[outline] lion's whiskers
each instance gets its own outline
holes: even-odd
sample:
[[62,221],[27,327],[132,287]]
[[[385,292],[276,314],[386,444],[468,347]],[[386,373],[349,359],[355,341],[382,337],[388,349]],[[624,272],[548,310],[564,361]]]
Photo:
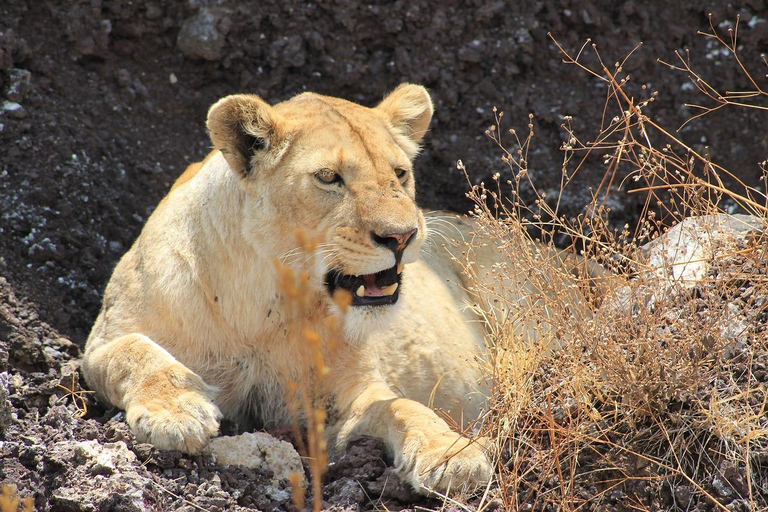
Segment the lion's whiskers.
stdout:
[[427,215],[425,218],[425,223],[427,226],[428,231],[437,232],[447,241],[447,234],[438,230],[436,225],[440,225],[440,227],[446,227],[456,233],[457,237],[464,243],[464,235],[458,227],[445,216],[437,216]]

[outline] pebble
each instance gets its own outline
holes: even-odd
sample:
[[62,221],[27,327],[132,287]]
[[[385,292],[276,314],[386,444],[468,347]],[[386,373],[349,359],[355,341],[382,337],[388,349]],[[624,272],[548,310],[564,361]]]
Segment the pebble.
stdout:
[[218,30],[216,26],[216,16],[210,9],[201,9],[197,14],[185,20],[178,35],[177,44],[178,49],[188,58],[215,61],[221,59],[225,42],[225,38]]
[[0,108],[5,115],[6,114],[13,118],[19,119],[23,119],[27,116],[27,112],[23,109],[22,105],[16,102],[5,100]]
[[15,68],[11,70],[9,78],[10,82],[6,92],[6,98],[12,102],[22,103],[26,99],[29,93],[32,73],[23,69]]

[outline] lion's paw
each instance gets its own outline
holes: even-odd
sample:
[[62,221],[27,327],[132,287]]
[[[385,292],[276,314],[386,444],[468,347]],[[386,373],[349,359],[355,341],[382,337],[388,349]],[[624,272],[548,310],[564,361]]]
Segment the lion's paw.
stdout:
[[218,434],[219,424],[222,414],[211,398],[212,394],[201,390],[177,389],[169,393],[162,393],[149,397],[145,393],[142,399],[126,407],[126,420],[139,441],[148,442],[163,450],[177,450],[192,454],[200,453],[209,444],[210,438]]
[[487,485],[492,477],[493,469],[482,445],[455,434],[440,436],[436,439],[431,440],[421,450],[417,451],[410,464],[405,465],[408,469],[402,476],[416,489],[423,493],[429,494],[434,492],[442,494],[451,494],[465,492],[472,493]]

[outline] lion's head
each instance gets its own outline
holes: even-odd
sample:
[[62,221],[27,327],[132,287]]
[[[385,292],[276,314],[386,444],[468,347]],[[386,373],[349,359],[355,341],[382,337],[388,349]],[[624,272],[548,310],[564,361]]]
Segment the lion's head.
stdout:
[[[368,310],[396,303],[399,297],[403,265],[417,259],[426,236],[424,216],[416,205],[413,162],[432,116],[433,108],[428,92],[421,86],[403,84],[372,109],[341,99],[306,93],[272,106],[253,94],[226,96],[210,108],[207,125],[213,142],[237,175],[246,193],[245,215],[241,228],[246,238],[260,241],[258,249],[295,265],[305,265],[317,287],[330,296],[340,288],[352,293],[352,306]],[[312,263],[296,254],[296,240],[294,234],[299,231],[321,242]]]

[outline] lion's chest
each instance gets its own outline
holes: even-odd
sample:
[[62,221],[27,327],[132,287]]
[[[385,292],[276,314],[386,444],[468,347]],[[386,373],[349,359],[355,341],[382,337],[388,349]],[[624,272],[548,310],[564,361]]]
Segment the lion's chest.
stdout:
[[[314,384],[315,369],[320,363],[332,365],[332,355],[329,347],[339,343],[326,327],[304,320],[295,322],[277,321],[267,323],[258,334],[224,344],[225,349],[209,355],[209,364],[201,364],[197,371],[206,382],[220,389],[216,402],[224,415],[239,422],[245,426],[272,427],[294,421],[291,411],[302,408],[296,400],[305,391],[311,394],[319,392],[319,384]],[[279,313],[275,312],[274,316],[279,319]]]

